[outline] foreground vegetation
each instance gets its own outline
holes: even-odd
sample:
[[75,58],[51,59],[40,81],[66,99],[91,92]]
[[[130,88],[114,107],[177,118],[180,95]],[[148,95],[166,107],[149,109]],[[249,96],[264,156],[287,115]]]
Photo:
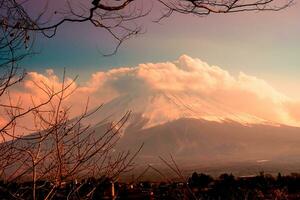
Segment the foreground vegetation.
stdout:
[[[221,174],[218,178],[214,178],[208,175],[194,172],[187,182],[174,181],[172,182],[148,182],[146,181],[134,183],[124,183],[114,182],[107,178],[102,177],[98,179],[92,178],[84,179],[80,181],[75,180],[63,183],[51,199],[128,199],[158,199],[162,200],[185,199],[206,199],[210,200],[229,199],[258,199],[283,199],[300,199],[300,174],[281,175],[280,173],[275,177],[271,175],[262,173],[256,176],[252,176],[236,177],[231,174]],[[32,199],[31,182],[15,183],[8,183],[0,182],[0,193],[1,199]],[[36,199],[44,199],[51,189],[51,183],[45,181],[41,181],[37,183]]]

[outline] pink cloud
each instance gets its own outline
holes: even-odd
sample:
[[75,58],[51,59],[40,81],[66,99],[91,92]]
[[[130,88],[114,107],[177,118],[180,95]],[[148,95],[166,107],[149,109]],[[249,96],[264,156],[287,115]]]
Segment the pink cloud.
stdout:
[[[138,113],[142,113],[144,118],[149,118],[150,125],[155,125],[183,117],[187,117],[200,118],[220,121],[228,119],[238,121],[242,123],[270,123],[300,126],[300,101],[295,100],[290,98],[278,91],[262,79],[242,73],[235,77],[225,70],[217,66],[211,66],[201,60],[184,55],[172,62],[154,63],[147,63],[141,64],[135,67],[123,67],[94,73],[88,81],[80,86],[74,85],[77,89],[75,93],[66,100],[66,105],[72,105],[73,110],[71,115],[75,116],[81,112],[88,97],[90,98],[90,103],[91,107],[110,102],[111,100],[125,96],[130,96],[133,103],[124,104],[124,109],[130,109]],[[36,100],[45,98],[33,82],[42,82],[56,89],[61,87],[61,80],[53,71],[49,70],[44,74],[40,74],[36,72],[31,72],[23,83],[19,86],[11,90],[11,94],[15,97],[20,96],[24,105],[30,105],[32,95]],[[70,82],[72,78],[67,78],[66,81]]]

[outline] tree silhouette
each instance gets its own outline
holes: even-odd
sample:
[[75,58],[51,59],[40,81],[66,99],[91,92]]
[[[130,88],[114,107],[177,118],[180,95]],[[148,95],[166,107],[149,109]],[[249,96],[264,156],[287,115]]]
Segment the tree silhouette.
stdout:
[[[130,112],[120,117],[119,121],[108,123],[100,122],[101,126],[96,129],[91,128],[89,125],[85,125],[84,120],[99,110],[101,106],[92,112],[88,108],[88,101],[85,109],[80,115],[75,118],[70,118],[69,114],[71,107],[66,105],[64,102],[74,91],[74,81],[66,81],[63,75],[61,89],[56,89],[42,82],[35,84],[45,96],[48,96],[44,102],[37,104],[35,100],[32,100],[32,108],[25,114],[32,116],[33,124],[29,124],[29,129],[34,132],[29,135],[19,135],[14,132],[15,128],[19,123],[17,119],[22,111],[20,108],[13,106],[6,108],[11,114],[12,119],[6,128],[1,130],[1,135],[10,136],[9,140],[0,144],[0,149],[3,153],[0,154],[0,178],[4,181],[9,183],[30,181],[24,190],[22,187],[17,188],[11,198],[16,195],[20,198],[31,199],[37,199],[37,191],[45,190],[43,199],[50,199],[55,196],[57,192],[65,182],[69,182],[73,180],[81,180],[90,177],[104,177],[114,181],[118,178],[120,174],[132,169],[134,159],[143,146],[134,152],[127,151],[115,152],[115,147],[120,138],[120,130],[129,118]],[[67,195],[72,196],[75,191],[83,185],[78,183],[73,190],[68,191]],[[95,190],[96,185],[88,189],[91,196]],[[37,183],[47,181],[51,186]]]

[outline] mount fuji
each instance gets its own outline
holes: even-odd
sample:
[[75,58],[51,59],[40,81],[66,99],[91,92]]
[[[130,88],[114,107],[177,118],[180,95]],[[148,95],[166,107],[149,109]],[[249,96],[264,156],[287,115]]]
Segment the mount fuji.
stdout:
[[173,155],[180,163],[186,166],[207,163],[219,164],[234,163],[254,163],[258,164],[262,161],[280,163],[300,163],[300,128],[269,122],[252,115],[245,113],[231,113],[228,108],[224,107],[217,102],[207,102],[205,98],[202,99],[185,93],[180,95],[176,94],[159,92],[154,93],[144,92],[143,94],[127,95],[117,97],[104,105],[90,120],[94,122],[94,127],[95,131],[101,130],[101,125],[97,125],[95,122],[115,120],[121,118],[126,111],[131,110],[131,116],[123,128],[122,134],[117,149],[123,150],[134,149],[144,143],[144,147],[138,156],[137,161],[141,163],[153,163],[157,162],[159,156]]
[[[121,150],[136,149],[144,142],[144,147],[138,156],[137,161],[141,163],[153,163],[160,156],[172,154],[178,161],[186,165],[193,165],[199,163],[232,163],[236,162],[253,163],[300,163],[300,124],[299,101],[289,98],[282,93],[276,90],[265,81],[256,77],[241,73],[236,77],[217,66],[211,66],[201,60],[182,55],[177,61],[160,63],[151,63],[141,64],[136,67],[123,67],[94,73],[88,83],[78,88],[75,98],[70,98],[69,105],[80,103],[79,99],[89,96],[93,106],[105,102],[100,110],[89,116],[86,121],[95,132],[101,134],[105,124],[120,120],[125,113],[131,111],[130,117],[122,129],[116,151]],[[53,74],[51,80],[59,80]]]
[[184,55],[174,62],[141,64],[137,67],[115,69],[98,75],[103,80],[99,92],[108,88],[118,95],[106,102],[101,109],[88,119],[89,123],[93,124],[95,130],[100,129],[102,123],[119,120],[127,111],[131,111],[130,117],[123,129],[118,148],[123,149],[135,148],[144,142],[144,147],[139,155],[139,160],[144,163],[152,163],[158,156],[171,154],[184,164],[206,163],[251,162],[258,163],[262,161],[291,163],[300,162],[300,128],[292,125],[298,123],[293,110],[289,109],[294,102],[273,88],[266,82],[260,79],[240,73],[239,77],[235,78],[226,71],[216,66],[210,66],[198,59],[194,59]]

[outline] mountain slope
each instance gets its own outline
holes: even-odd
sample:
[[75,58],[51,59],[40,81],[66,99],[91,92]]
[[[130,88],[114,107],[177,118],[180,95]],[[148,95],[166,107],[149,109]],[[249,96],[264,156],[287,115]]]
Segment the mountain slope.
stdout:
[[140,155],[140,160],[151,162],[159,156],[171,154],[179,160],[185,163],[194,164],[204,162],[239,162],[267,160],[278,161],[284,160],[288,162],[296,162],[295,157],[300,161],[300,128],[284,126],[256,125],[247,126],[231,121],[226,121],[222,123],[196,119],[180,119],[168,123],[145,129],[137,129],[133,126],[128,126],[123,136],[120,141],[119,148],[122,149],[135,148],[144,142],[144,147]]
[[204,119],[204,120],[222,122],[228,120],[234,121],[245,125],[252,124],[265,124],[278,125],[278,124],[268,121],[247,113],[239,112],[235,111],[228,107],[218,102],[206,97],[200,98],[192,94],[175,92],[177,93],[157,91],[153,92],[146,91],[144,92],[135,94],[133,93],[120,96],[103,105],[100,111],[91,116],[87,121],[94,124],[104,121],[115,121],[122,117],[127,111],[131,111],[132,115],[128,124],[140,123],[138,122],[143,121],[143,128],[149,128],[183,118]]

